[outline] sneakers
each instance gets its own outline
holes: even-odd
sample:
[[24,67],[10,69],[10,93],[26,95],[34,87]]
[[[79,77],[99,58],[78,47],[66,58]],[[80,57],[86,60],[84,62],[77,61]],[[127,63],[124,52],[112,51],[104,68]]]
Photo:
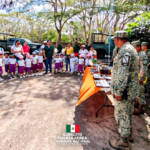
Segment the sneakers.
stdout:
[[0,82],[4,81],[2,80],[4,79],[0,78]]
[[25,78],[25,76],[22,77]]
[[34,74],[31,75],[34,76]]
[[16,78],[15,74],[14,76],[11,77]]
[[7,73],[7,76],[10,77],[10,73]]
[[76,74],[79,75],[80,75],[80,73]]
[[83,76],[83,74],[80,75]]
[[36,76],[39,74],[35,73],[35,77]]
[[22,78],[22,76],[19,77]]
[[40,76],[41,76],[44,74],[42,73],[37,74]]
[[9,79],[12,79],[12,76],[10,76]]

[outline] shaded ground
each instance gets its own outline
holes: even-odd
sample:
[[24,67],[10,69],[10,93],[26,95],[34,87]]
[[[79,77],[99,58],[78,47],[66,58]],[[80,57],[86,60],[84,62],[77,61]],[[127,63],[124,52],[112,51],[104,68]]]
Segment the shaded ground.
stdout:
[[66,128],[66,124],[73,124],[74,110],[78,98],[80,79],[80,77],[61,74],[54,76],[47,75],[46,77],[33,77],[24,79],[6,80],[2,83],[0,83],[0,150],[76,150],[74,149],[83,150],[82,146],[69,146],[65,147],[56,145],[56,141],[57,137],[65,133]]

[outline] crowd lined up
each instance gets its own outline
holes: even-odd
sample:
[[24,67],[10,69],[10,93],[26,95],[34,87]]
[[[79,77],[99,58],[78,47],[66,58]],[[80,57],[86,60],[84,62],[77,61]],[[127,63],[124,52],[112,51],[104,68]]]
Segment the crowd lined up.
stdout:
[[[81,48],[76,42],[73,48],[69,42],[66,47],[64,52],[62,52],[62,47],[60,43],[57,47],[57,53],[55,53],[54,47],[51,43],[50,41],[44,41],[43,44],[40,49],[33,52],[32,51],[32,55],[30,55],[30,48],[25,41],[22,46],[19,40],[17,40],[11,48],[11,55],[7,53],[4,53],[4,49],[0,48],[0,77],[1,75],[0,81],[3,81],[2,77],[3,71],[2,65],[4,62],[5,66],[5,71],[10,79],[15,78],[16,78],[16,73],[18,73],[19,77],[22,78],[39,75],[43,75],[42,70],[44,69],[44,65],[42,64],[45,64],[45,74],[49,73],[48,72],[52,73],[52,65],[54,62],[54,74],[61,72],[72,73],[70,74],[76,73],[79,75],[83,76],[83,73],[87,65],[96,64],[97,62],[96,56],[97,54],[92,45],[87,47],[90,49],[86,49],[87,45],[81,44]],[[66,70],[64,70],[64,62],[65,64]]]

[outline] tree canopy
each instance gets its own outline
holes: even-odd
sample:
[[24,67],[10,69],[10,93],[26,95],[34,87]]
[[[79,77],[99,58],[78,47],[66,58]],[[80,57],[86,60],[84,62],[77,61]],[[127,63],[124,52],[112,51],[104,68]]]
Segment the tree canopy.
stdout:
[[[28,38],[33,41],[41,42],[45,39],[51,40],[54,42],[59,42],[61,41],[66,42],[70,42],[75,43],[73,42],[77,41],[81,43],[86,41],[90,42],[92,33],[95,32],[105,33],[108,34],[111,27],[112,34],[117,30],[123,30],[126,26],[126,24],[132,22],[136,17],[140,15],[144,12],[148,12],[150,5],[150,0],[121,0],[123,1],[117,0],[85,0],[22,0],[18,1],[12,1],[17,7],[12,7],[15,5],[8,3],[11,7],[7,8],[2,5],[0,6],[7,10],[8,14],[1,14],[0,17],[1,20],[0,25],[2,32],[14,34],[19,37],[24,37]],[[107,41],[107,39],[102,36],[100,41]],[[38,11],[35,7],[40,8],[44,8]]]

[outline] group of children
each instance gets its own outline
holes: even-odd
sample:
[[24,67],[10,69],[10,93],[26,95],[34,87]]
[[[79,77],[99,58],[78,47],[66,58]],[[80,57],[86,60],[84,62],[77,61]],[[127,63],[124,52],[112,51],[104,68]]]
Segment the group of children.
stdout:
[[[7,54],[5,54],[5,58],[3,58],[1,57],[2,53],[0,53],[0,81],[4,81],[3,80],[1,77],[2,73],[3,75],[2,62],[4,62],[5,66],[5,72],[7,72],[8,76],[11,80],[11,78],[16,78],[16,75],[15,75],[18,68],[18,73],[20,77],[21,78],[25,78],[25,76],[28,77],[36,75],[42,75],[43,75],[42,71],[43,67],[43,55],[41,50],[39,53],[39,55],[36,55],[36,52],[34,52],[33,51],[32,56],[28,53],[26,55],[24,60],[24,58],[21,54],[19,57],[19,60],[17,61],[14,54],[10,55],[10,56]],[[38,74],[37,73],[37,68],[38,70]]]
[[[9,78],[16,78],[16,75],[15,75],[18,68],[18,73],[20,78],[23,78],[38,75],[43,75],[42,71],[43,67],[43,51],[39,51],[41,52],[34,52],[33,51],[32,56],[28,53],[26,55],[24,60],[24,58],[21,54],[18,61],[17,61],[14,54],[11,55],[5,54],[5,58],[3,58],[1,57],[2,53],[0,53],[0,81],[4,81],[3,80],[1,77],[2,73],[3,75],[2,62],[4,62],[5,66],[5,70],[7,73]],[[88,53],[86,59],[81,55],[78,56],[78,54],[71,54],[70,59],[70,72],[71,74],[76,73],[79,75],[83,76],[83,73],[86,67],[92,64],[93,64],[97,63],[97,58],[96,60],[94,53],[92,56],[89,54]],[[65,59],[63,54],[62,53],[60,54],[56,54],[56,58],[54,60],[55,62],[54,73],[56,73],[60,71],[63,72],[63,67],[64,67],[63,63]],[[38,74],[37,72],[38,69]]]
[[[71,54],[70,57],[70,72],[71,74],[75,73],[79,73],[77,74],[83,76],[83,73],[86,67],[97,63],[97,59],[95,58],[95,54],[92,55],[92,56],[89,54],[88,53],[86,59],[81,55],[78,56],[78,54]],[[64,56],[61,52],[61,54],[56,54],[55,63],[54,73],[56,73],[60,71],[63,72],[63,66]]]

